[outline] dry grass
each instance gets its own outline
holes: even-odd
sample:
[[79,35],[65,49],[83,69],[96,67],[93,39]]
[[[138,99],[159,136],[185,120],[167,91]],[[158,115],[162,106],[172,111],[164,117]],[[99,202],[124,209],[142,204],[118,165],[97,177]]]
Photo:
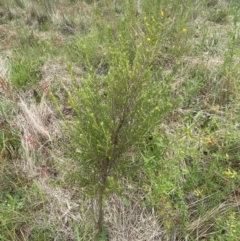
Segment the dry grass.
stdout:
[[216,223],[216,219],[221,216],[225,216],[228,212],[230,208],[237,209],[235,208],[239,209],[239,202],[237,201],[235,202],[225,202],[221,203],[216,207],[215,207],[208,211],[202,216],[192,221],[192,222],[187,228],[189,234],[194,233],[198,234],[197,235],[196,240],[200,240],[203,238],[208,238],[215,234],[212,228],[214,227]]
[[133,196],[137,200],[130,201],[130,205],[126,205],[125,201],[114,194],[107,203],[106,208],[106,226],[109,236],[109,240],[115,241],[136,240],[142,241],[147,240],[164,240],[165,234],[166,236],[166,231],[163,227],[162,221],[157,218],[153,210],[149,210],[145,207],[141,206],[138,201],[141,197],[138,197],[134,194],[130,194],[129,197]]

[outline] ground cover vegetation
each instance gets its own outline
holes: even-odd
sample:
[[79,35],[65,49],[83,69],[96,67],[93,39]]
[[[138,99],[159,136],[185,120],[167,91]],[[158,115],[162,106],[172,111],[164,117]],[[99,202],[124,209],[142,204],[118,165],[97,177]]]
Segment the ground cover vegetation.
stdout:
[[100,240],[104,241],[185,240],[236,241],[240,239],[239,199],[240,193],[239,98],[240,82],[239,78],[240,40],[240,3],[236,0],[123,0],[80,0],[0,0],[0,240],[31,241],[67,240],[71,241]]

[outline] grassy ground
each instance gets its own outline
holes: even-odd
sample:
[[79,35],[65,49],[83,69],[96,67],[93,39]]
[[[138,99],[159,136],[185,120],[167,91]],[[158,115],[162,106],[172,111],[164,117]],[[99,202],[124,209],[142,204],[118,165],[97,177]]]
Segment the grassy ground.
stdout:
[[67,118],[72,118],[73,112],[68,103],[67,91],[72,91],[74,81],[83,79],[92,71],[101,78],[109,72],[109,46],[120,38],[124,41],[129,51],[130,59],[134,55],[140,38],[144,37],[147,44],[159,43],[160,47],[152,60],[152,71],[160,81],[170,80],[172,98],[177,99],[178,104],[169,117],[158,127],[149,140],[149,147],[144,152],[144,165],[133,180],[120,179],[123,189],[120,195],[111,194],[105,205],[105,226],[106,236],[103,240],[133,241],[156,240],[188,240],[235,241],[240,240],[239,200],[240,196],[240,148],[239,144],[240,94],[239,64],[240,54],[240,5],[237,0],[153,0],[151,4],[146,0],[107,0],[95,1],[38,0],[34,1],[22,0],[0,0],[0,199],[0,240],[28,241],[70,240],[68,241],[92,240],[96,231],[93,220],[96,212],[96,202],[86,196],[84,190],[69,182],[69,173],[74,173],[77,164],[65,155],[65,150],[59,143],[66,139],[61,128],[63,121],[53,100],[57,100],[58,106]]

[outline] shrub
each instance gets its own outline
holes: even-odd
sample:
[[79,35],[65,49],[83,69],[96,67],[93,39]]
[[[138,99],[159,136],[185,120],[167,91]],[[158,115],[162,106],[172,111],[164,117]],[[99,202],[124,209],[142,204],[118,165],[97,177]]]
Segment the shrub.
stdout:
[[65,119],[64,129],[68,141],[66,147],[67,152],[72,158],[78,162],[78,169],[75,174],[71,174],[74,180],[80,181],[80,184],[87,187],[87,193],[96,198],[98,206],[97,224],[98,232],[98,237],[102,233],[104,216],[103,211],[103,202],[108,190],[116,191],[117,184],[121,177],[131,177],[135,175],[137,169],[145,164],[140,154],[145,140],[169,113],[173,108],[173,102],[170,96],[170,86],[169,82],[171,78],[160,79],[156,68],[153,72],[153,63],[158,56],[161,45],[159,34],[161,34],[160,29],[148,24],[146,30],[149,35],[144,34],[137,40],[137,44],[130,49],[127,41],[119,34],[118,41],[113,44],[109,40],[109,52],[107,56],[109,67],[107,74],[100,78],[92,69],[87,79],[82,79],[80,83],[81,87],[75,82],[73,91],[68,93],[69,103],[75,114],[71,120]]

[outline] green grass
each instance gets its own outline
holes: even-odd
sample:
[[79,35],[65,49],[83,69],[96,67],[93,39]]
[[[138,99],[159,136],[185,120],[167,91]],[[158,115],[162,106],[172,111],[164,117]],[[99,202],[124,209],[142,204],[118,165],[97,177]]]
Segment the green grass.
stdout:
[[[240,236],[239,217],[239,180],[240,151],[239,147],[240,89],[239,73],[240,43],[239,31],[240,7],[237,0],[194,0],[153,0],[150,5],[147,0],[59,1],[42,0],[38,1],[17,0],[7,1],[0,0],[0,44],[1,48],[0,61],[0,234],[0,240],[41,240],[93,240],[95,232],[94,218],[97,211],[95,202],[70,178],[78,168],[74,160],[68,157],[60,142],[69,143],[62,131],[62,120],[59,111],[71,122],[76,115],[68,103],[68,93],[73,93],[89,75],[95,76],[99,82],[99,92],[104,96],[104,79],[108,75],[112,65],[112,51],[117,51],[119,40],[123,41],[130,67],[135,58],[140,42],[150,46],[158,46],[152,56],[146,54],[152,76],[151,81],[167,81],[171,90],[171,98],[178,101],[177,106],[162,124],[141,141],[142,152],[127,154],[133,158],[138,158],[144,164],[131,178],[121,179],[118,184],[113,178],[110,187],[117,192],[117,197],[109,190],[109,200],[105,199],[106,220],[104,225],[106,233],[104,240],[158,240],[162,240],[163,232],[168,240],[216,240],[238,241]],[[81,150],[76,148],[76,154],[81,158]],[[58,102],[57,108],[54,101]]]

